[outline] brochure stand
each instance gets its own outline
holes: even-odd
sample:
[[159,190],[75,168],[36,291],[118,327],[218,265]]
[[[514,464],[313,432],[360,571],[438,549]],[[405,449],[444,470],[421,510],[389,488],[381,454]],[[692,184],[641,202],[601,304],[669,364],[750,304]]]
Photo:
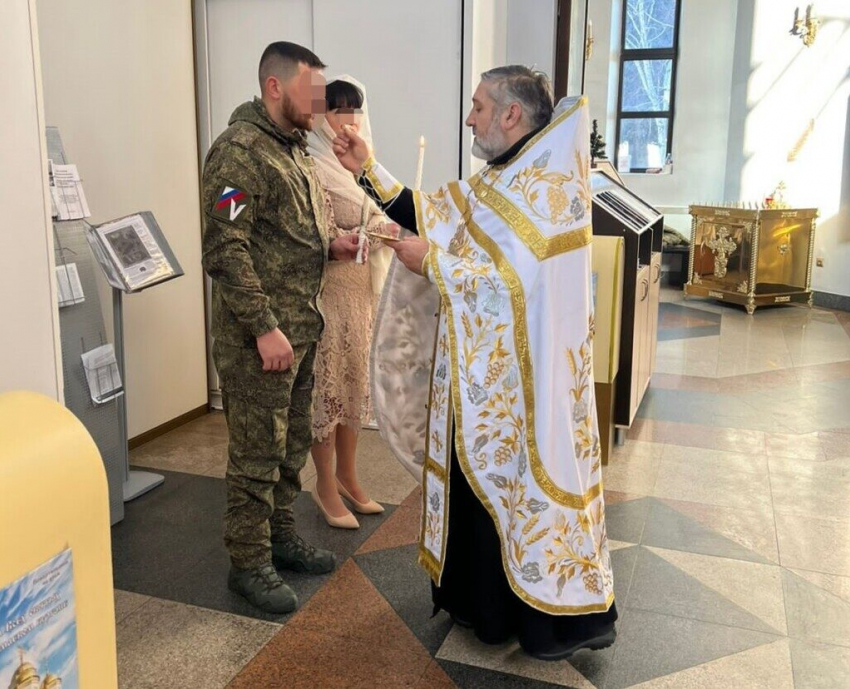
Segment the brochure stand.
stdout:
[[[136,293],[183,275],[183,271],[154,217],[151,212],[143,212],[103,224],[96,227],[89,226],[86,236],[94,254],[112,288],[115,355],[121,380],[126,382],[123,325],[123,293]],[[144,471],[130,470],[128,452],[124,464],[123,501],[128,502],[160,485],[165,480],[162,475]],[[126,404],[125,395],[118,398],[120,434],[126,446],[128,436]]]

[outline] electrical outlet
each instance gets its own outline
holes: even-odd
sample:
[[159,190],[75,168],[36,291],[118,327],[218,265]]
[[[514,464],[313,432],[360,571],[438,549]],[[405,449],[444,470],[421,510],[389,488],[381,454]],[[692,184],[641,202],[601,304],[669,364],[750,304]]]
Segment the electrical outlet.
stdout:
[[816,266],[819,267],[824,267],[824,258],[822,257],[817,257],[816,262]]

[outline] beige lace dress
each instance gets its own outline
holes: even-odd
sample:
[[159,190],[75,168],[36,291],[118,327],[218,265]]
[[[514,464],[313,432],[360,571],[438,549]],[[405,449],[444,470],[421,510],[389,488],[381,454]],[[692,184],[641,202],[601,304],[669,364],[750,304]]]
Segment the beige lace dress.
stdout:
[[[315,441],[324,442],[337,425],[342,424],[358,429],[368,418],[370,410],[369,387],[369,354],[375,304],[372,288],[369,265],[350,262],[329,262],[321,296],[321,306],[325,319],[325,329],[317,349],[313,398],[313,436]],[[337,193],[325,190],[326,209],[330,239],[357,231],[360,225],[361,206]],[[375,206],[368,223],[369,229],[374,231],[387,219]],[[381,244],[370,241],[370,249],[378,248]],[[322,180],[321,167],[318,174]]]

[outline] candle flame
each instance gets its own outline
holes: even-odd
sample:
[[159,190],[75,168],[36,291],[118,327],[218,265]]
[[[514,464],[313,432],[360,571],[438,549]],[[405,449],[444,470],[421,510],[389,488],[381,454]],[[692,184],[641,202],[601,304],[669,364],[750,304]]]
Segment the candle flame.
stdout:
[[420,147],[424,147],[425,145],[425,138],[422,134],[420,137],[419,143]]

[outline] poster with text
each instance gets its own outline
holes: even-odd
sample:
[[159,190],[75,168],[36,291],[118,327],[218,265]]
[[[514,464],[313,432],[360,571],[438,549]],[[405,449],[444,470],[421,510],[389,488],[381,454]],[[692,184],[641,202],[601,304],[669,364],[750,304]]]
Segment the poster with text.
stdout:
[[78,689],[77,639],[71,550],[66,550],[19,579],[0,589],[0,687],[12,689]]

